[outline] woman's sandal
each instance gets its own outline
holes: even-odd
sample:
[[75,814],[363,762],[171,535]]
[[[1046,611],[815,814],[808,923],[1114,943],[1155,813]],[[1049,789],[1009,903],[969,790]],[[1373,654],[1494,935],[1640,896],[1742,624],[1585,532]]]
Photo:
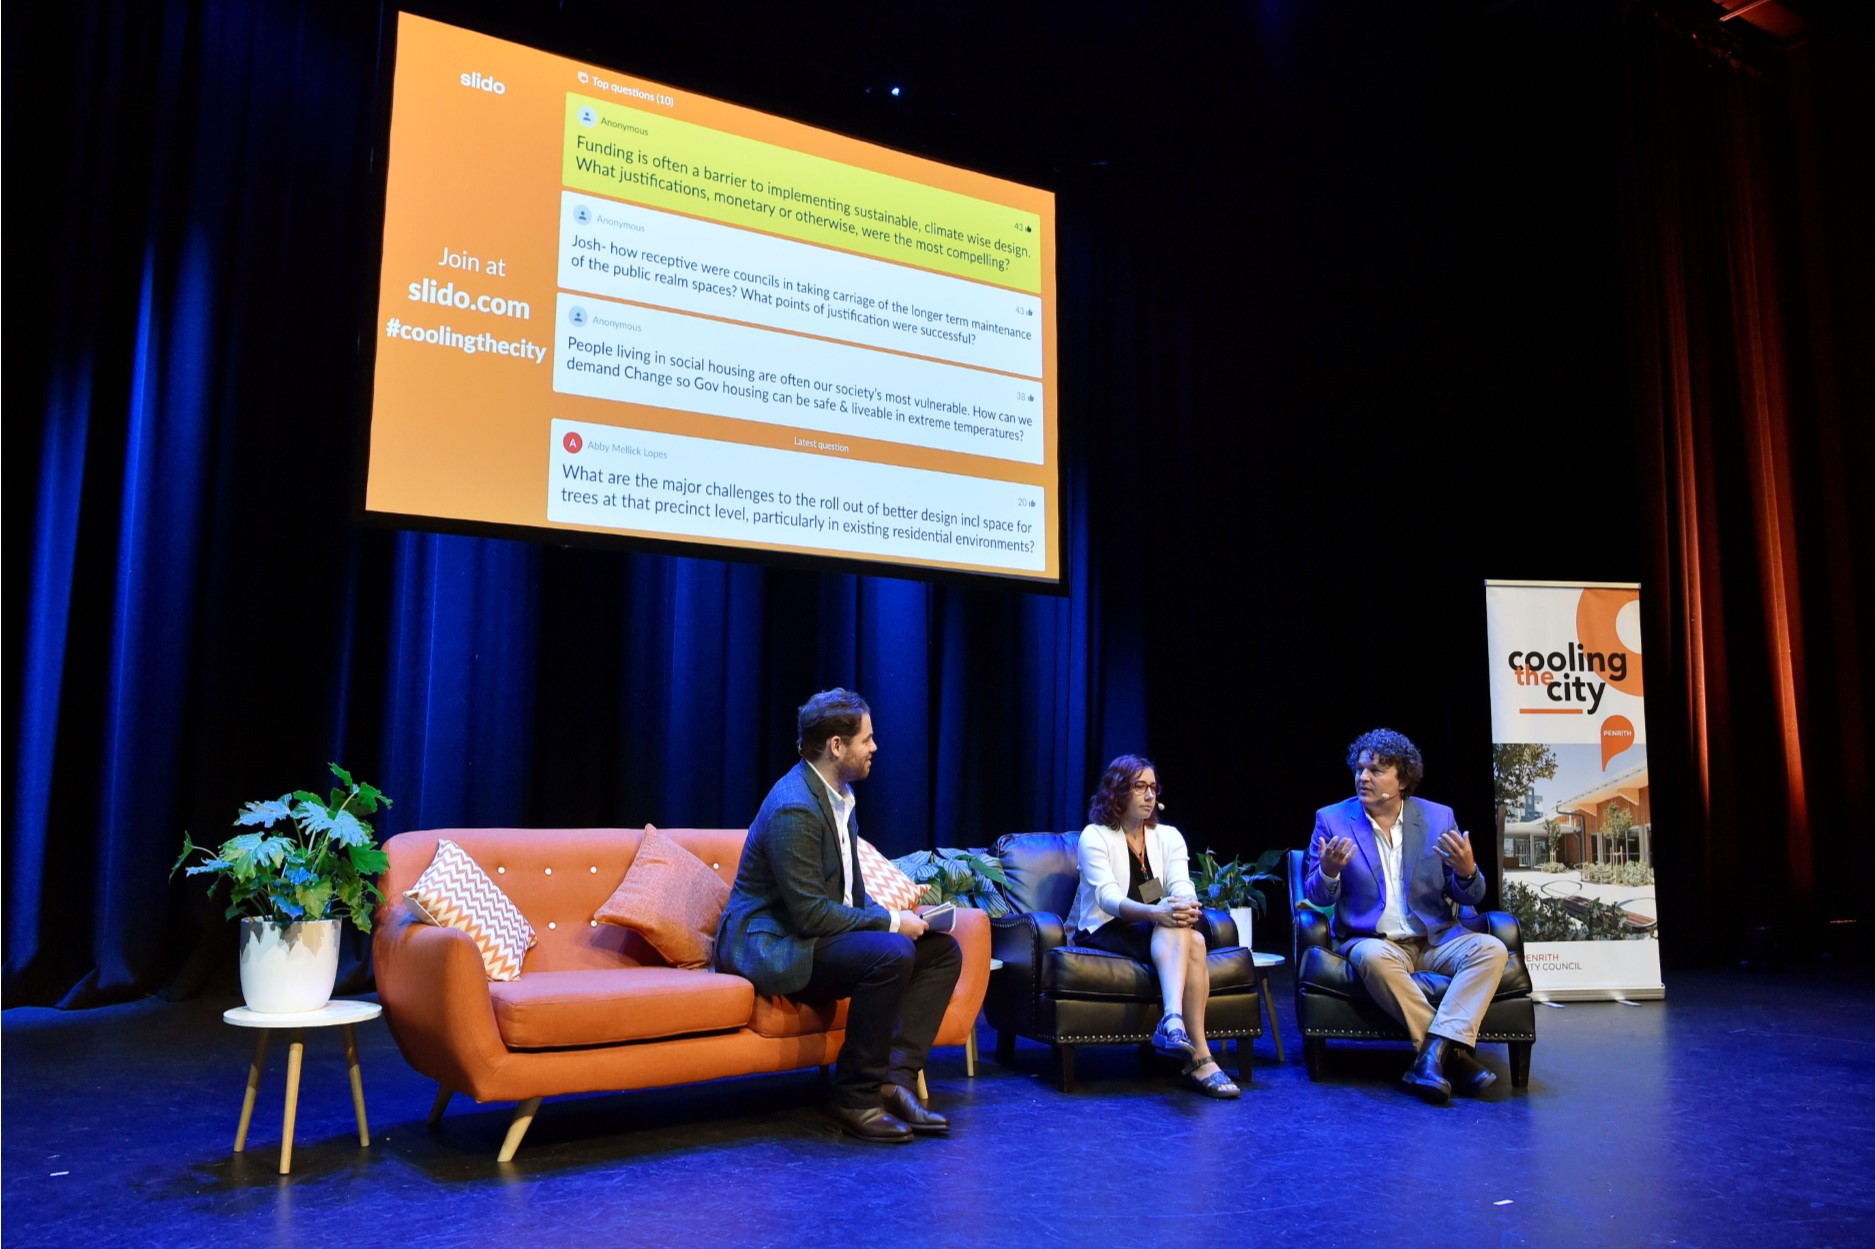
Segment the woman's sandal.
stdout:
[[1240,1096],[1241,1090],[1220,1068],[1207,1077],[1201,1078],[1194,1074],[1199,1067],[1215,1061],[1212,1055],[1197,1055],[1181,1070],[1181,1074],[1191,1087],[1207,1096],[1218,1099],[1234,1099]]
[[1182,1015],[1175,1012],[1162,1016],[1149,1043],[1155,1051],[1163,1056],[1178,1059],[1193,1059],[1196,1053],[1195,1046],[1182,1024]]

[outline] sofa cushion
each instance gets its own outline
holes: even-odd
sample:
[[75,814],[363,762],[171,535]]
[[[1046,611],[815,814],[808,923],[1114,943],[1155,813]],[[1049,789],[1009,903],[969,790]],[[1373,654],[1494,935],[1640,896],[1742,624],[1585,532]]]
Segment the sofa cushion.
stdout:
[[593,920],[634,929],[673,968],[704,969],[710,965],[715,933],[731,889],[709,865],[649,824],[639,848],[617,889],[594,913]]
[[503,892],[459,845],[449,839],[440,839],[433,860],[404,895],[426,923],[464,930],[472,939],[480,952],[486,974],[491,981],[512,981],[519,977],[526,952],[536,941],[534,929]]
[[764,1037],[781,1038],[822,1033],[845,1028],[849,999],[841,999],[833,1003],[802,1003],[790,998],[756,995],[749,1025],[752,1031]]
[[[1125,1001],[1151,1000],[1159,996],[1158,978],[1151,967],[1123,955],[1070,946],[1052,949],[1046,952],[1041,990],[1053,998],[1110,999]],[[1255,987],[1255,970],[1252,952],[1244,947],[1234,946],[1210,951],[1207,960],[1213,995],[1252,991]]]
[[623,1043],[737,1029],[748,1023],[755,998],[752,984],[741,977],[712,972],[658,967],[529,973],[517,980],[489,986],[498,1030],[510,1049],[574,1048]]
[[925,892],[925,886],[916,883],[874,846],[862,837],[858,842],[858,853],[865,890],[869,898],[890,910],[901,911],[914,909]]

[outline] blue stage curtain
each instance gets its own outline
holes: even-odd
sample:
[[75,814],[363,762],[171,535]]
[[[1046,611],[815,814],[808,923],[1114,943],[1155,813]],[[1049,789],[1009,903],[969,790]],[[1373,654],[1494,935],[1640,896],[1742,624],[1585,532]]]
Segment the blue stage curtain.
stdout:
[[14,535],[31,535],[31,558],[8,559],[5,1002],[81,1006],[231,984],[232,928],[196,882],[169,878],[185,828],[197,842],[218,843],[242,801],[323,785],[325,762],[337,759],[393,797],[378,832],[461,825],[741,826],[794,755],[793,709],[819,687],[853,685],[872,701],[883,745],[876,774],[861,793],[861,826],[889,854],[940,845],[984,845],[1008,830],[1077,827],[1102,747],[1143,741],[1143,695],[1104,709],[1094,690],[1140,680],[1129,646],[1124,671],[1107,670],[1082,470],[1069,464],[1071,593],[1048,597],[1003,589],[357,527],[359,332],[373,287],[372,97],[378,14],[361,5],[173,0],[9,8],[6,27],[9,170],[31,168],[49,194],[8,204],[9,281],[46,294],[46,319],[13,331],[6,376]]

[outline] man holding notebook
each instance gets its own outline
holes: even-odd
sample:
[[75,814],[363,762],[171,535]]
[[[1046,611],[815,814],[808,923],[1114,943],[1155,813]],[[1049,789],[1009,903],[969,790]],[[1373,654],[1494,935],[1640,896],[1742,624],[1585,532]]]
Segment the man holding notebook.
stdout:
[[961,950],[952,936],[933,932],[915,911],[891,911],[868,899],[860,867],[853,783],[867,777],[877,748],[868,706],[855,692],[835,688],[815,695],[799,709],[797,749],[803,760],[774,784],[752,824],[715,945],[718,968],[750,979],[758,992],[820,1003],[850,997],[845,1039],[834,1069],[827,1114],[843,1132],[866,1141],[893,1142],[949,1131],[948,1120],[922,1107],[913,1091],[961,970]]

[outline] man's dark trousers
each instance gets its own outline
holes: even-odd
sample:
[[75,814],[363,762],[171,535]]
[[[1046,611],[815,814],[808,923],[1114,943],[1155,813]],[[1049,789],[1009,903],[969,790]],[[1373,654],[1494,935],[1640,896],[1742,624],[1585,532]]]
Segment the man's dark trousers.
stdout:
[[830,1101],[848,1109],[878,1108],[882,1087],[887,1081],[914,1089],[961,971],[961,950],[950,934],[930,933],[915,941],[899,933],[857,930],[817,939],[810,981],[796,996],[801,1001],[820,1003],[850,997],[844,1040],[834,1068]]

